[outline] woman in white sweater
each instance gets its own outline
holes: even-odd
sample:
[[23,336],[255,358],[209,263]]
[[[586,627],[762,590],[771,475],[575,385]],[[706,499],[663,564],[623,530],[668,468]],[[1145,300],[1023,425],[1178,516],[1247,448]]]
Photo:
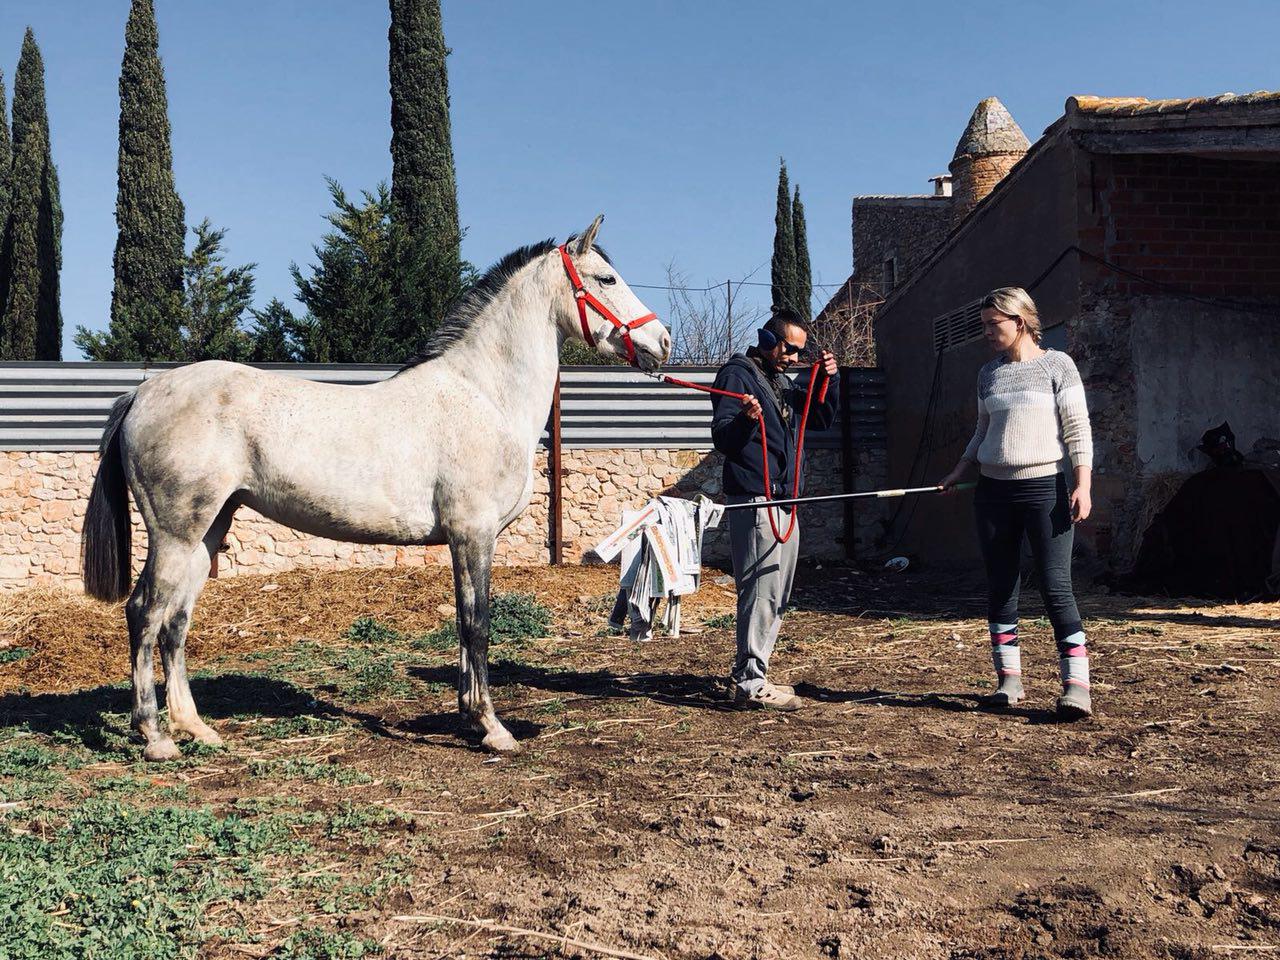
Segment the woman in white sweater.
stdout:
[[1024,700],[1018,632],[1021,545],[1029,539],[1045,606],[1057,641],[1063,690],[1056,709],[1065,720],[1087,717],[1092,713],[1086,640],[1070,582],[1074,524],[1086,520],[1090,511],[1092,440],[1084,391],[1078,371],[1069,355],[1041,347],[1041,325],[1034,302],[1023,288],[1007,287],[992,291],[982,302],[984,337],[1001,355],[984,366],[978,377],[978,417],[976,430],[956,468],[940,483],[949,488],[960,482],[972,463],[978,465],[980,474],[975,500],[977,527],[988,577],[989,597],[988,617],[993,660],[1000,686],[983,700],[985,705],[1002,709]]

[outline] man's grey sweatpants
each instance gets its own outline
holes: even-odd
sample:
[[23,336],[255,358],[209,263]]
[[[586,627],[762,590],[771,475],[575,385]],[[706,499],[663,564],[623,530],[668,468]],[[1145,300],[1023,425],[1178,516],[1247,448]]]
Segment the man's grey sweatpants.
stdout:
[[[731,675],[734,684],[748,694],[754,694],[764,684],[769,660],[774,648],[791,592],[799,546],[799,520],[787,543],[778,543],[772,531],[766,509],[730,511],[728,517],[731,551],[737,594],[736,638],[737,652]],[[779,530],[783,533],[790,518],[786,509],[775,509]],[[763,497],[729,496],[728,503],[767,499]]]

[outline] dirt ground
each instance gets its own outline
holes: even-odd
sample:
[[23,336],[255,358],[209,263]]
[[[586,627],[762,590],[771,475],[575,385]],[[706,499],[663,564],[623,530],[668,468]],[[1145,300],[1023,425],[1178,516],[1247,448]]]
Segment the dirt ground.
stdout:
[[[1029,597],[1021,624],[1028,704],[1001,715],[975,710],[976,696],[991,686],[983,605],[975,585],[831,566],[806,569],[771,672],[812,702],[796,715],[728,709],[722,690],[733,646],[732,584],[712,569],[684,616],[694,632],[641,645],[602,632],[616,572],[609,568],[499,570],[495,590],[532,592],[555,614],[550,636],[505,651],[491,670],[496,706],[526,749],[519,758],[488,758],[455,713],[453,654],[405,644],[395,667],[410,685],[365,700],[338,681],[351,662],[303,675],[308,639],[336,649],[357,617],[372,617],[410,637],[450,619],[451,583],[447,570],[300,573],[214,582],[197,608],[189,652],[197,701],[227,746],[169,770],[153,767],[155,783],[182,786],[187,802],[226,811],[250,798],[325,812],[353,803],[390,812],[369,842],[318,837],[308,853],[267,859],[272,883],[254,899],[211,907],[213,917],[235,913],[251,936],[209,938],[201,957],[272,956],[302,924],[348,934],[394,958],[589,956],[696,958],[1191,958],[1280,954],[1280,691],[1280,604],[1227,606],[1087,593],[1083,597],[1098,715],[1088,723],[1058,724],[1050,710],[1059,685],[1051,631]],[[0,666],[0,725],[53,739],[75,719],[121,727],[129,700],[122,610],[63,593],[32,592],[0,599],[0,632],[29,655]],[[403,851],[401,875],[332,910],[296,881],[314,872],[357,876]],[[297,760],[355,771],[360,782],[271,776]],[[82,780],[142,767],[114,754],[73,773]],[[316,718],[316,726],[273,740],[260,732],[280,720]]]

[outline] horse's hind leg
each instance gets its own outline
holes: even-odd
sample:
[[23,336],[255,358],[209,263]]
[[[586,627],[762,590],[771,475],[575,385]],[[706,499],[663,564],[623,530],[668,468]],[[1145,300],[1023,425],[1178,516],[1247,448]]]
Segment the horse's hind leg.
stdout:
[[203,539],[194,542],[168,534],[155,523],[148,523],[151,538],[146,564],[126,607],[131,648],[133,700],[132,726],[145,738],[144,760],[170,760],[181,755],[171,735],[161,731],[154,685],[153,649],[159,639],[166,675],[166,697],[172,732],[186,732],[205,742],[219,742],[217,735],[199,719],[187,684],[183,646],[192,608],[209,571],[210,551],[216,549],[230,522],[231,508],[224,508]]
[[236,505],[229,503],[223,509],[201,542],[189,551],[189,565],[185,586],[181,594],[175,598],[175,608],[162,627],[159,638],[166,679],[166,697],[171,735],[186,734],[201,743],[221,746],[222,738],[199,717],[188,683],[185,659],[185,642],[194,605],[207,580],[212,560],[229,528]]
[[487,653],[490,625],[489,593],[494,544],[493,536],[485,536],[472,540],[450,542],[453,559],[460,642],[459,709],[484,732],[483,745],[492,752],[519,752],[519,744],[498,719],[494,710],[489,691]]
[[169,735],[161,731],[154,685],[153,650],[157,640],[179,614],[186,616],[186,598],[192,566],[192,547],[166,535],[161,531],[154,531],[144,569],[126,606],[126,615],[131,645],[133,701],[132,726],[145,738],[144,758],[148,760],[169,760],[179,757],[178,748]]

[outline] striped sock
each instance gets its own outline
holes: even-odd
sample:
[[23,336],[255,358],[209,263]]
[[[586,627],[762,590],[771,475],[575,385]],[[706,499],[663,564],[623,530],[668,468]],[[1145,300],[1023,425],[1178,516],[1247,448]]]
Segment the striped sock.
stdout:
[[1089,677],[1089,662],[1084,631],[1078,629],[1057,641],[1060,663],[1060,673],[1064,690],[1074,685],[1087,692],[1090,688]]
[[1017,624],[1004,624],[989,622],[993,665],[1001,682],[1007,677],[1021,677],[1020,649]]

